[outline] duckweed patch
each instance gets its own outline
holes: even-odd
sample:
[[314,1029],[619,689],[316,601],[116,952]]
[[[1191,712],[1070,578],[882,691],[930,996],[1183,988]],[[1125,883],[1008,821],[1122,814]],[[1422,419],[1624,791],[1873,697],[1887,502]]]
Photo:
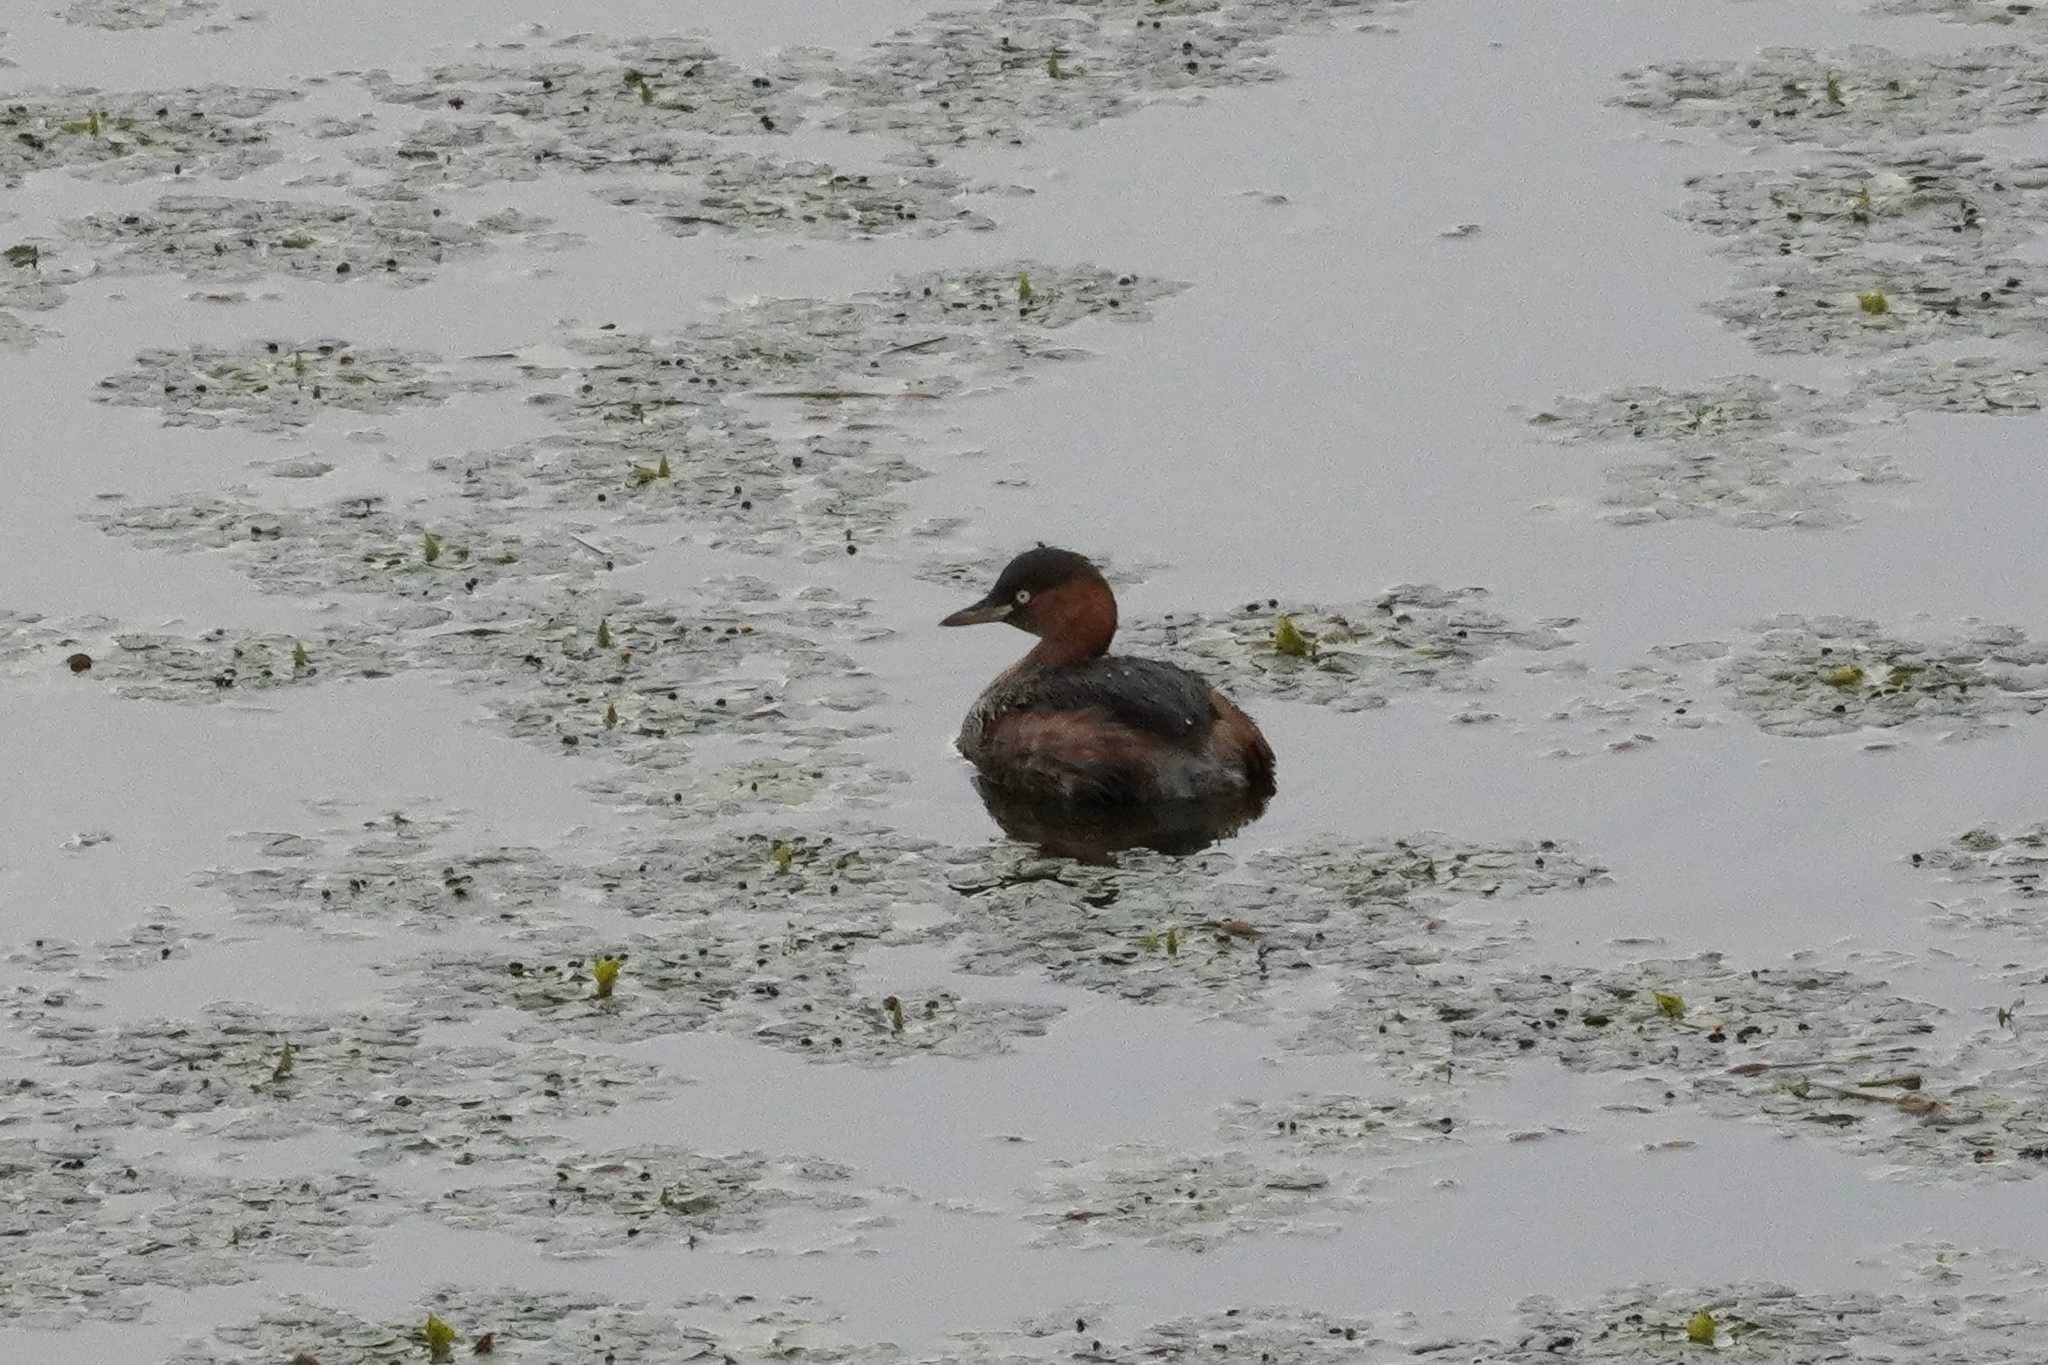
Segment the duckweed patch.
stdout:
[[1714,237],[1726,255],[1753,267],[1789,260],[1804,264],[1845,254],[1865,262],[1867,270],[1907,249],[1960,258],[2013,251],[2036,235],[2047,211],[2048,163],[1939,144],[1902,150],[1837,152],[1812,161],[1695,176],[1685,183],[1692,196],[1679,213],[1683,220]]
[[1488,846],[1427,834],[1381,844],[1321,842],[1255,854],[1241,862],[1217,852],[1190,859],[1134,858],[1125,868],[1095,869],[1060,863],[993,876],[972,867],[956,871],[952,885],[971,900],[959,924],[938,932],[960,936],[959,965],[972,974],[1004,974],[1035,968],[1062,982],[1136,1001],[1178,1004],[1247,1020],[1265,1018],[1286,983],[1369,973],[1386,992],[1407,995],[1427,988],[1427,966],[1446,959],[1482,960],[1503,954],[1517,939],[1517,930],[1466,920],[1483,904],[1581,887],[1605,880],[1605,870],[1581,852],[1552,842]]
[[1841,145],[1872,138],[1906,139],[1944,134],[1969,134],[1986,127],[2030,122],[2048,108],[2048,79],[2034,54],[2019,46],[1980,48],[1961,52],[1902,55],[1871,45],[1823,55],[1804,48],[1768,48],[1752,61],[1678,61],[1652,64],[1622,73],[1627,89],[1615,102],[1678,126],[1710,128],[1736,139]]
[[509,1233],[540,1246],[547,1254],[575,1257],[624,1248],[680,1243],[694,1247],[699,1239],[761,1230],[778,1211],[795,1206],[832,1214],[866,1211],[870,1199],[855,1187],[851,1168],[817,1158],[770,1158],[752,1152],[721,1156],[703,1155],[676,1148],[652,1147],[565,1157],[523,1172],[520,1178],[453,1190],[429,1201],[429,1213],[458,1228]]
[[[1475,665],[1506,650],[1545,652],[1567,647],[1569,619],[1520,624],[1492,610],[1485,589],[1445,589],[1430,585],[1402,585],[1363,602],[1325,606],[1270,600],[1223,613],[1185,613],[1134,622],[1124,628],[1119,639],[1136,652],[1164,655],[1194,667],[1232,696],[1267,695],[1350,711],[1380,707],[1400,692],[1429,689],[1457,692],[1481,691],[1487,686]],[[1283,613],[1304,643],[1304,653],[1286,653],[1274,647],[1275,617]]]
[[744,233],[778,232],[818,238],[869,237],[907,233],[932,237],[955,229],[988,230],[995,222],[959,202],[966,185],[961,177],[938,168],[918,166],[876,172],[851,172],[821,163],[741,155],[717,158],[697,169],[688,188],[625,186],[598,192],[606,202],[652,214],[666,231],[685,238],[709,231]]
[[1231,1142],[1297,1158],[1387,1159],[1409,1157],[1465,1143],[1475,1127],[1464,1113],[1464,1098],[1452,1091],[1441,1095],[1404,1093],[1370,1097],[1350,1094],[1305,1094],[1272,1101],[1240,1101],[1224,1108],[1219,1115],[1219,1135]]
[[[1808,1292],[1757,1281],[1705,1286],[1646,1285],[1615,1289],[1586,1302],[1568,1304],[1546,1296],[1524,1299],[1506,1328],[1463,1331],[1405,1312],[1362,1318],[1293,1307],[1248,1304],[1164,1321],[1103,1345],[1102,1355],[1192,1365],[1199,1361],[1258,1362],[1262,1365],[1319,1365],[1368,1358],[1436,1357],[1514,1365],[1550,1365],[1559,1359],[1683,1363],[1699,1359],[1704,1348],[1688,1338],[1688,1325],[1704,1312],[1716,1323],[1719,1356],[1752,1365],[1789,1359],[1916,1357],[1953,1365],[1994,1365],[2025,1349],[2030,1315],[2039,1310],[2040,1292],[2022,1268],[2004,1267],[1994,1279],[1980,1274],[1962,1249],[1925,1247],[1910,1271],[1898,1277],[1914,1287],[1899,1292]],[[1001,1346],[1047,1358],[1052,1352],[1026,1331],[1001,1337]]]
[[2040,411],[2048,399],[2048,372],[2024,360],[1992,356],[1975,356],[1945,359],[1908,354],[1858,376],[1860,390],[1903,408],[1975,415],[2022,416]]
[[[885,1365],[901,1356],[893,1347],[850,1348],[819,1331],[816,1310],[807,1303],[758,1299],[750,1294],[724,1298],[696,1296],[656,1309],[603,1292],[555,1293],[445,1285],[421,1289],[422,1306],[454,1327],[472,1352],[476,1341],[489,1336],[493,1354],[511,1353],[515,1359],[655,1359],[675,1357],[749,1358],[802,1338],[806,1355],[852,1365]],[[392,1322],[372,1321],[303,1296],[287,1295],[251,1320],[215,1327],[205,1338],[187,1343],[166,1365],[273,1365],[309,1349],[326,1365],[382,1365],[391,1360],[419,1357],[425,1350],[419,1315]]]
[[304,426],[329,409],[376,415],[444,401],[450,393],[478,386],[477,381],[459,384],[433,371],[437,357],[387,348],[362,348],[338,339],[300,341],[270,340],[231,348],[206,346],[149,350],[138,354],[134,368],[101,380],[94,398],[113,405],[153,407],[163,411],[165,424],[211,428],[225,423],[271,432]]
[[26,175],[59,167],[122,183],[187,175],[232,180],[282,159],[266,117],[295,96],[288,91],[209,86],[173,91],[112,92],[84,89],[15,93],[0,102],[0,188],[19,189]]
[[1876,355],[1939,341],[1975,342],[2037,335],[2048,329],[2048,307],[2025,282],[2034,267],[2016,254],[1964,259],[1931,256],[1889,262],[1876,278],[1865,261],[1846,256],[1750,271],[1735,293],[1708,306],[1767,354],[1805,354],[1819,351],[1848,355]]
[[[412,604],[378,626],[423,629],[448,625],[448,605],[483,590],[533,577],[591,578],[609,564],[632,564],[639,557],[616,539],[600,554],[580,543],[576,529],[560,526],[530,537],[480,509],[438,515],[424,507],[399,509],[381,495],[353,496],[310,507],[271,507],[245,491],[232,491],[153,506],[122,506],[126,499],[110,499],[115,509],[88,517],[104,531],[153,549],[175,553],[225,552],[262,592],[317,598],[355,592]],[[422,554],[423,535],[432,534],[447,550],[430,562]],[[423,531],[421,517],[433,516],[435,531]]]
[[386,1014],[287,1016],[243,1006],[219,1005],[195,1017],[108,1027],[89,1023],[75,1011],[46,1011],[33,1028],[56,1078],[16,1095],[24,1113],[82,1135],[167,1128],[252,1145],[332,1131],[344,1134],[359,1161],[372,1166],[437,1158],[451,1166],[523,1158],[561,1146],[561,1124],[675,1093],[678,1080],[645,1063],[554,1044],[422,1044],[420,1020]]
[[1306,1164],[1265,1168],[1241,1152],[1206,1155],[1175,1154],[1146,1144],[1116,1148],[1094,1160],[1059,1164],[1040,1187],[1027,1193],[1029,1202],[1049,1207],[1029,1220],[1045,1229],[1035,1241],[1039,1246],[1093,1246],[1124,1237],[1197,1252],[1208,1250],[1237,1235],[1283,1232],[1294,1235],[1333,1235],[1340,1226],[1326,1219],[1364,1207],[1362,1198],[1337,1186],[1326,1172]]
[[128,1321],[140,1316],[148,1291],[185,1290],[255,1281],[277,1260],[322,1265],[362,1264],[373,1232],[401,1211],[374,1182],[363,1176],[319,1174],[280,1179],[240,1179],[170,1174],[144,1163],[131,1163],[102,1138],[0,1138],[0,1168],[7,1176],[8,1197],[3,1208],[15,1260],[0,1295],[11,1319],[47,1328],[77,1325],[85,1321]]
[[1890,16],[1931,16],[1950,22],[1987,25],[2025,29],[2038,27],[2048,20],[2048,14],[2030,0],[1877,0],[1870,8],[1875,13]]
[[[531,400],[548,414],[561,433],[504,450],[445,458],[435,464],[474,501],[575,508],[634,526],[684,522],[708,548],[775,554],[795,549],[806,559],[840,557],[891,534],[904,510],[902,487],[925,473],[907,457],[914,440],[890,418],[897,403],[925,404],[976,387],[1014,384],[1041,365],[1082,354],[1057,340],[1056,331],[1087,318],[1147,319],[1153,303],[1180,291],[1180,284],[1085,267],[1027,264],[913,276],[845,300],[775,299],[733,308],[671,336],[635,336],[600,327],[580,330],[565,338],[577,366],[528,371],[540,389]],[[1033,304],[1014,302],[1013,278],[1027,267],[1045,282]],[[786,437],[770,424],[787,410],[817,429]]]
[[1891,482],[1899,477],[1888,458],[1843,454],[1836,439],[1853,430],[1853,404],[1804,387],[1745,374],[1691,390],[1642,385],[1593,398],[1562,398],[1531,421],[1561,444],[1594,443],[1617,450],[1655,452],[1655,459],[1633,459],[1607,468],[1606,520],[1619,525],[1648,525],[1702,516],[1747,529],[1835,527],[1851,519],[1846,493],[1855,486]]
[[1938,926],[1963,930],[2038,933],[2048,928],[2048,824],[2035,824],[2010,835],[1987,828],[1972,829],[1939,846],[1909,855],[1912,866],[1936,873],[1967,891],[1962,897],[1928,902]]
[[[1721,251],[1740,265],[1736,291],[1710,307],[1766,353],[1796,353],[1820,349],[1852,354],[1885,354],[1935,341],[2032,335],[2043,327],[2028,257],[2048,215],[2048,170],[2041,162],[1937,145],[1900,153],[1863,150],[1837,153],[1815,162],[1694,177],[1681,218],[1714,236]],[[1943,394],[1903,384],[1891,396],[1902,406],[1942,406]]]
[[[378,632],[371,627],[338,624],[322,632],[296,635],[262,632],[232,632],[221,627],[192,636],[126,631],[110,618],[90,617],[50,620],[33,614],[0,611],[0,668],[23,671],[53,666],[82,646],[91,649],[91,682],[127,698],[188,703],[228,700],[258,692],[334,678],[384,676],[392,667]],[[294,656],[310,639],[321,661],[297,663]]]
[[217,0],[71,0],[61,14],[66,23],[115,31],[158,28],[174,23],[201,18],[214,12],[218,7]]
[[812,76],[823,81],[829,123],[858,133],[888,134],[926,147],[1024,141],[1039,128],[1080,127],[1135,111],[1161,99],[1277,79],[1282,74],[1272,59],[1276,37],[1382,11],[1372,0],[1313,0],[1309,3],[1245,0],[1159,6],[1133,21],[1109,8],[1048,5],[1041,0],[1001,0],[989,9],[943,11],[874,45],[865,56],[845,65],[814,58]]
[[[1311,1017],[1292,1044],[1316,1053],[1363,1054],[1398,1075],[1441,1082],[1493,1075],[1519,1057],[1553,1058],[1574,1071],[1626,1074],[1635,1108],[1648,1117],[1685,1102],[1720,1117],[1766,1121],[1794,1135],[1819,1136],[1922,1179],[2025,1178],[2037,1172],[2027,1153],[2040,1147],[2048,1112],[2043,1076],[2007,1047],[1990,1066],[1973,1043],[1956,1050],[1936,1034],[1943,1017],[1937,1007],[1888,993],[1883,984],[1840,970],[1801,966],[1742,970],[1711,952],[1688,959],[1647,961],[1619,969],[1502,970],[1456,961],[1432,966],[1428,994],[1392,986],[1380,973],[1355,973],[1344,982],[1338,1004]],[[1661,1002],[1664,995],[1681,1002],[1676,1014]]]
[[298,200],[257,200],[198,194],[163,195],[149,211],[91,214],[66,225],[71,235],[88,246],[110,249],[100,260],[101,272],[116,275],[172,273],[195,279],[248,281],[270,275],[344,283],[374,278],[406,286],[423,282],[446,260],[491,251],[503,237],[535,234],[547,226],[546,221],[507,209],[459,222],[424,198],[396,195],[368,206]]
[[1716,678],[1732,706],[1770,734],[1803,737],[1843,734],[1866,728],[1891,728],[1922,721],[1952,725],[1951,735],[1964,736],[2009,723],[2009,718],[2037,713],[2048,700],[2048,651],[2014,627],[1974,625],[1953,638],[1936,643],[1891,636],[1872,621],[1835,616],[1809,618],[1787,615],[1761,623],[1755,645],[1723,661]]
[[434,828],[408,819],[401,825],[379,821],[377,830],[334,852],[325,838],[275,833],[248,836],[247,840],[266,856],[265,864],[246,868],[211,868],[197,878],[199,884],[228,897],[238,918],[324,934],[355,934],[377,925],[433,934],[473,924],[534,928],[562,922],[561,898],[575,886],[575,872],[532,848],[499,847],[476,851],[440,849]]
[[[452,1022],[491,1009],[517,1009],[532,1020],[514,1031],[515,1041],[575,1037],[616,1045],[713,1027],[808,1059],[877,1064],[926,1053],[970,1058],[1007,1050],[1011,1038],[1042,1034],[1060,1007],[966,1000],[950,989],[912,990],[870,997],[854,989],[848,955],[890,939],[886,925],[867,917],[817,917],[812,924],[770,932],[723,918],[603,942],[603,953],[625,962],[621,986],[610,1000],[593,999],[588,984],[593,936],[587,931],[524,935],[505,953],[440,956],[424,967],[393,963],[394,993],[409,1013]],[[884,999],[896,997],[905,1025],[899,1029]]]
[[[486,152],[512,140],[522,159],[581,169],[686,165],[703,154],[698,140],[706,136],[790,132],[803,118],[793,82],[779,67],[753,73],[718,55],[705,41],[686,37],[644,37],[617,41],[594,35],[574,35],[530,51],[517,42],[499,49],[518,56],[502,63],[469,63],[432,68],[418,81],[400,82],[379,71],[364,78],[367,88],[382,102],[461,112],[464,135]],[[450,147],[445,161],[460,161],[460,149]]]

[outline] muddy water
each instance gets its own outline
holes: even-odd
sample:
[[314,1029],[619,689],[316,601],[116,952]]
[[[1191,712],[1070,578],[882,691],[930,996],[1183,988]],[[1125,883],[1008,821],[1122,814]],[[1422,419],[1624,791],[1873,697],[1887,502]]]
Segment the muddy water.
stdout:
[[[80,1361],[425,1360],[429,1315],[517,1360],[1017,1357],[1647,1359],[1717,1348],[1747,1358],[2017,1359],[2039,1322],[2048,1082],[2038,1051],[2048,636],[2028,575],[2039,496],[2042,27],[1989,6],[1476,9],[1234,0],[1216,6],[726,7],[479,11],[89,0],[7,20],[0,302],[11,497],[0,501],[0,829],[2,1355]],[[1016,637],[933,626],[1037,538],[1096,554],[1118,587],[1128,647],[1203,669],[1258,717],[1281,756],[1281,793],[1257,825],[1201,854],[1080,866],[1001,839],[949,747],[957,715]],[[1283,613],[1311,652],[1273,647]]]

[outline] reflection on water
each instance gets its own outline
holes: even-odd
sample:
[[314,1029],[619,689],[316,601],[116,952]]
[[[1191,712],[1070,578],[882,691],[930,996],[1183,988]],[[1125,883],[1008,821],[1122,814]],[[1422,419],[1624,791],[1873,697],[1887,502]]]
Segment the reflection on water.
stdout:
[[1062,801],[1022,795],[998,786],[977,774],[973,781],[989,814],[1009,837],[1036,845],[1046,853],[1090,863],[1107,863],[1117,851],[1140,848],[1176,855],[1191,854],[1235,833],[1262,815],[1268,802],[1264,795],[1242,794],[1231,797],[1132,804]]

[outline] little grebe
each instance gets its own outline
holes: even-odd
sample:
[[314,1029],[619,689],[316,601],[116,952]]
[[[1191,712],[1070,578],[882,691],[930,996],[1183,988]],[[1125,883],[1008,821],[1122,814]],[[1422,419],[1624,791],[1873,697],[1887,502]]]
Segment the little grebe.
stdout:
[[986,598],[943,619],[944,627],[1004,621],[1038,637],[1038,644],[990,684],[967,714],[957,744],[986,781],[1021,793],[1072,801],[1117,802],[1183,801],[1235,797],[1262,805],[1274,790],[1274,754],[1253,720],[1197,675],[1165,662],[1106,654],[1118,622],[1115,595],[1091,561],[1071,551],[1040,546],[1011,560]]

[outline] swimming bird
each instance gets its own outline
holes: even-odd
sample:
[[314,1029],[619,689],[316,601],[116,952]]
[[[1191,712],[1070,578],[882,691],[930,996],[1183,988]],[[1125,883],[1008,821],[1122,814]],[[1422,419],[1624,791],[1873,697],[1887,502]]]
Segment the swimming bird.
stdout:
[[949,627],[1002,622],[1037,636],[1037,644],[985,688],[968,712],[957,739],[958,748],[989,784],[1018,795],[1079,803],[1113,804],[1240,799],[1260,809],[1274,790],[1275,757],[1270,746],[1252,719],[1196,673],[1162,661],[1107,653],[1119,622],[1114,592],[1095,565],[1077,552],[1042,546],[1014,557],[983,599],[948,616],[939,624]]

